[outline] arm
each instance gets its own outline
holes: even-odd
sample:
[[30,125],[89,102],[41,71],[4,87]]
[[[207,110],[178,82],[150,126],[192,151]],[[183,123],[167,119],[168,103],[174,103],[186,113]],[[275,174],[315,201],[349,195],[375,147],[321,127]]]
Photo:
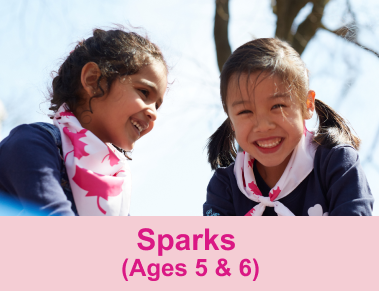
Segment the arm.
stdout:
[[373,204],[374,200],[364,172],[360,165],[358,152],[350,146],[343,145],[335,147],[329,151],[325,158],[321,159],[322,163],[321,168],[323,183],[326,187],[325,191],[327,200],[329,204],[329,216],[368,216],[372,215]]
[[206,201],[203,206],[203,216],[236,216],[233,204],[230,183],[230,179],[227,173],[227,169],[217,169],[211,179],[207,188],[207,196]]
[[7,138],[3,140],[0,146],[0,186],[7,192],[16,196],[21,203],[24,209],[23,214],[28,215],[32,209],[37,211],[42,214],[53,215],[75,215],[71,208],[71,203],[67,198],[60,184],[61,176],[61,162],[57,147],[53,139],[48,132],[36,126],[30,125],[21,125],[13,130]]

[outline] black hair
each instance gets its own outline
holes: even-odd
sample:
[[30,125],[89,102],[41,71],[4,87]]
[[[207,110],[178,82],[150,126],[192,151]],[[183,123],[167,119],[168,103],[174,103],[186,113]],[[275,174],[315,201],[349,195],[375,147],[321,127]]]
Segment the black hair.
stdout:
[[[241,46],[232,53],[223,66],[220,78],[220,89],[221,99],[224,110],[228,117],[227,101],[227,92],[230,80],[232,76],[236,76],[238,81],[243,73],[249,75],[256,72],[265,72],[269,76],[276,76],[283,82],[291,95],[296,97],[301,105],[302,113],[305,114],[307,109],[306,104],[309,88],[308,71],[299,54],[287,43],[278,39],[272,38],[263,38],[251,41]],[[339,144],[349,144],[358,150],[360,145],[360,139],[352,133],[348,124],[341,116],[330,107],[318,99],[315,99],[315,107],[319,122],[319,127],[315,134],[313,142],[331,148]],[[224,122],[208,140],[207,146],[208,150],[208,160],[213,171],[219,167],[226,167],[234,161],[237,153],[236,150],[234,133],[232,129],[230,119],[227,117]]]
[[213,134],[209,139],[207,144],[208,150],[208,160],[213,170],[219,167],[226,167],[235,161],[236,155],[235,139],[233,133],[229,119],[227,118],[223,123]]

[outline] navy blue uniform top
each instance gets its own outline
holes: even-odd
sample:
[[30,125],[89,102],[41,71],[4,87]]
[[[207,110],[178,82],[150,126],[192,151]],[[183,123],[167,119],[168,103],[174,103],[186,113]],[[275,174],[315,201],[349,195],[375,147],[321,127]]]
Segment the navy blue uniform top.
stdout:
[[[371,216],[374,200],[363,170],[360,165],[358,153],[355,149],[348,145],[338,145],[331,149],[321,146],[318,147],[314,159],[314,168],[311,172],[293,191],[283,198],[278,200],[297,216],[317,215],[317,213],[332,216]],[[234,162],[229,167],[217,169],[209,183],[207,190],[207,199],[203,206],[203,215],[212,216],[224,215],[227,216],[243,216],[258,203],[249,199],[242,193],[238,187],[233,170]],[[269,196],[270,189],[263,180],[254,165],[254,173],[258,187],[264,196]],[[266,207],[263,215],[269,216],[276,215],[273,207]]]
[[[18,206],[24,215],[38,214],[53,215],[65,215],[69,216],[77,214],[73,197],[71,191],[67,191],[67,177],[65,182],[61,174],[65,174],[65,167],[54,137],[49,131],[36,124],[32,124],[28,125],[24,124],[13,129],[10,133],[0,144],[0,192],[7,193]],[[60,134],[57,135],[60,141]]]

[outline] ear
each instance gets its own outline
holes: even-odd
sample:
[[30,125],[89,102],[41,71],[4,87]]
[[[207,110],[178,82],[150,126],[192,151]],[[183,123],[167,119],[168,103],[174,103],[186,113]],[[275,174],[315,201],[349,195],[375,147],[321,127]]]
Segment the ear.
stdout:
[[90,63],[86,63],[82,69],[81,74],[81,83],[83,88],[86,92],[91,97],[97,94],[98,83],[97,85],[98,80],[101,75],[101,72],[97,64],[93,62],[88,62]]
[[311,119],[315,110],[315,95],[316,95],[314,91],[313,90],[309,90],[306,102],[307,111],[306,114],[305,119]]

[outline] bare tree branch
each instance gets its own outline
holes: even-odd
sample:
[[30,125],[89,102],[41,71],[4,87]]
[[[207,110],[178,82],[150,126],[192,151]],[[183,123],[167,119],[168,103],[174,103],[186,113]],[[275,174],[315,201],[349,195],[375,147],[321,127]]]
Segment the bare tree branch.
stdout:
[[326,28],[322,23],[321,28],[335,34],[336,35],[358,46],[363,49],[368,51],[374,54],[378,57],[379,57],[379,53],[359,43],[357,37],[358,33],[357,22],[355,14],[353,11],[349,0],[346,0],[346,9],[347,13],[351,19],[350,23],[334,31],[327,28]]
[[333,31],[334,30],[331,30],[322,25],[321,24],[321,28],[332,33],[333,33],[338,36],[349,42],[350,42],[360,47],[361,48],[374,54],[378,57],[379,57],[379,53],[361,44],[354,38],[350,37],[350,31],[349,27],[345,26]]
[[298,26],[297,30],[292,39],[290,43],[295,50],[301,55],[303,52],[306,46],[316,33],[319,27],[320,28],[322,24],[321,22],[325,7],[330,0],[314,0],[313,3],[314,3],[313,8],[311,12],[303,22]]
[[231,54],[231,48],[228,39],[228,30],[229,14],[229,10],[228,6],[229,4],[229,0],[216,0],[215,13],[214,31],[214,35],[216,50],[218,66],[220,71],[221,71],[224,64],[227,59]]

